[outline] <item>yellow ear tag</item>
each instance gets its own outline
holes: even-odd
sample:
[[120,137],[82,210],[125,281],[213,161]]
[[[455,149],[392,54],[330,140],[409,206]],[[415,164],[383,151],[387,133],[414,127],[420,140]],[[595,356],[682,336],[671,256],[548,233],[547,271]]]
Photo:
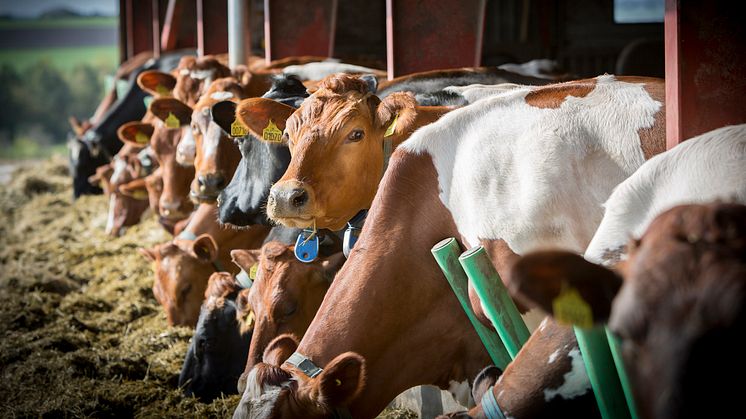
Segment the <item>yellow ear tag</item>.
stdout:
[[171,91],[161,84],[159,83],[156,87],[156,93],[161,96],[170,96]]
[[263,141],[274,142],[282,142],[282,131],[276,126],[270,118],[267,127],[263,130],[262,137]]
[[586,302],[575,288],[568,286],[563,286],[561,293],[553,300],[552,305],[555,319],[559,322],[568,325],[573,325],[585,328],[591,328],[593,325],[593,320],[592,311],[590,305]]
[[134,191],[133,191],[131,195],[132,198],[138,200],[144,200],[148,199],[148,194],[146,190],[139,189]]
[[135,142],[139,144],[145,144],[149,142],[149,137],[145,134],[139,131],[138,131],[135,136]]
[[394,134],[398,120],[398,116],[400,116],[397,114],[392,122],[385,132],[384,137],[388,137]]
[[167,128],[178,128],[180,127],[180,123],[179,119],[172,113],[170,112],[165,120],[165,124]]
[[246,129],[237,119],[232,122],[232,123],[230,127],[230,133],[231,137],[237,138],[238,137],[244,137],[249,134],[248,133],[248,129]]
[[255,265],[252,265],[248,273],[250,279],[255,280],[256,278],[258,266],[258,264],[253,264]]

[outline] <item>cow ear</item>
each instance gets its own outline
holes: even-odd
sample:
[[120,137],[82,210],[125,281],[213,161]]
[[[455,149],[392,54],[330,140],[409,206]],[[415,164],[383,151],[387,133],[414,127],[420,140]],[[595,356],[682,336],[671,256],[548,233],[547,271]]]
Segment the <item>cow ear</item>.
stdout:
[[208,234],[201,234],[192,244],[191,253],[198,258],[206,262],[211,262],[217,259],[218,247],[214,239]]
[[259,249],[235,249],[230,252],[232,260],[236,265],[248,273],[253,265],[258,263],[260,258],[261,250]]
[[500,369],[494,365],[490,365],[479,372],[474,381],[472,388],[472,396],[476,404],[479,404],[483,396],[490,387],[494,386],[502,373]]
[[176,83],[176,78],[170,74],[156,70],[148,70],[139,74],[137,78],[137,83],[141,88],[155,97],[166,97],[171,96]]
[[408,132],[415,122],[417,111],[415,98],[411,93],[405,92],[396,92],[383,99],[379,104],[376,111],[376,124],[378,129],[384,130],[384,136],[397,135]]
[[613,271],[585,260],[582,256],[567,251],[541,251],[524,256],[512,267],[510,289],[514,297],[530,306],[537,305],[545,311],[551,314],[561,323],[587,324],[591,322],[605,322],[609,318],[612,302],[622,285],[622,278]]
[[236,110],[237,106],[235,102],[228,100],[224,100],[213,105],[211,109],[211,119],[227,133],[231,133],[231,125],[236,119]]
[[269,141],[276,141],[275,137],[269,138],[268,139],[264,132],[269,130],[270,134],[279,132],[279,136],[284,130],[287,119],[295,112],[294,108],[271,99],[261,98],[250,98],[240,102],[236,110],[236,118],[244,127],[248,128],[249,132],[257,138]]
[[324,401],[329,406],[347,406],[359,394],[363,387],[366,375],[365,368],[365,361],[363,357],[353,352],[347,352],[337,356],[332,360],[318,377],[317,382],[313,384],[318,386],[319,399]]
[[294,353],[298,346],[298,339],[291,334],[283,334],[272,340],[267,346],[264,351],[262,361],[267,364],[275,366],[280,366]]
[[179,126],[188,125],[191,121],[192,108],[185,103],[175,98],[158,98],[151,102],[149,109],[155,116],[165,123],[170,128],[174,128],[176,127],[169,124],[177,122]]
[[154,130],[153,124],[139,122],[138,120],[121,125],[117,131],[117,134],[120,140],[126,144],[141,148],[147,146],[149,143]]
[[343,252],[338,252],[322,260],[321,265],[322,271],[323,269],[324,278],[331,282],[336,274],[346,261],[346,257],[345,257]]
[[151,262],[156,260],[156,249],[154,248],[142,248],[142,247],[137,249],[138,253],[140,253],[140,254]]

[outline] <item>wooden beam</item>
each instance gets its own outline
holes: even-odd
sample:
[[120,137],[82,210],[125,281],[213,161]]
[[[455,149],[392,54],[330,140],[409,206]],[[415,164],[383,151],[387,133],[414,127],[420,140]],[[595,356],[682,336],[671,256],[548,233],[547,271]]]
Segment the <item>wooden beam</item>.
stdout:
[[746,94],[746,27],[743,23],[742,3],[725,0],[714,0],[705,2],[685,0],[666,0],[665,8],[666,102],[666,126],[667,148],[673,147],[686,139],[723,126],[746,122],[746,108],[743,104],[743,99]]

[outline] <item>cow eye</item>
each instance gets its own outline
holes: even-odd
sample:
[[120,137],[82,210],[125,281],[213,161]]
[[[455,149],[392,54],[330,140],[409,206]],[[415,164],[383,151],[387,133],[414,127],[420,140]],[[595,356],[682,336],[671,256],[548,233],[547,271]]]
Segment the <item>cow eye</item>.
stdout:
[[355,129],[357,130],[354,130],[348,135],[347,140],[349,142],[357,142],[361,141],[364,137],[364,131],[359,129]]

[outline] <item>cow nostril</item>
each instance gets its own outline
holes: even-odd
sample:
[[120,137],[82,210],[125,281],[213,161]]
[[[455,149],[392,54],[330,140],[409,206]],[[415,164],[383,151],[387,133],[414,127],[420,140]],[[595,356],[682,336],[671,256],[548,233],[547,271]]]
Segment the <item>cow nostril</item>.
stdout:
[[197,179],[198,183],[200,186],[204,186],[206,184],[206,180],[205,176],[198,176]]
[[296,208],[304,206],[308,200],[308,192],[304,189],[296,189],[292,191],[290,197],[290,201],[293,207],[297,207]]
[[215,185],[217,189],[223,189],[225,185],[225,179],[221,176],[222,177],[218,177],[215,181]]

